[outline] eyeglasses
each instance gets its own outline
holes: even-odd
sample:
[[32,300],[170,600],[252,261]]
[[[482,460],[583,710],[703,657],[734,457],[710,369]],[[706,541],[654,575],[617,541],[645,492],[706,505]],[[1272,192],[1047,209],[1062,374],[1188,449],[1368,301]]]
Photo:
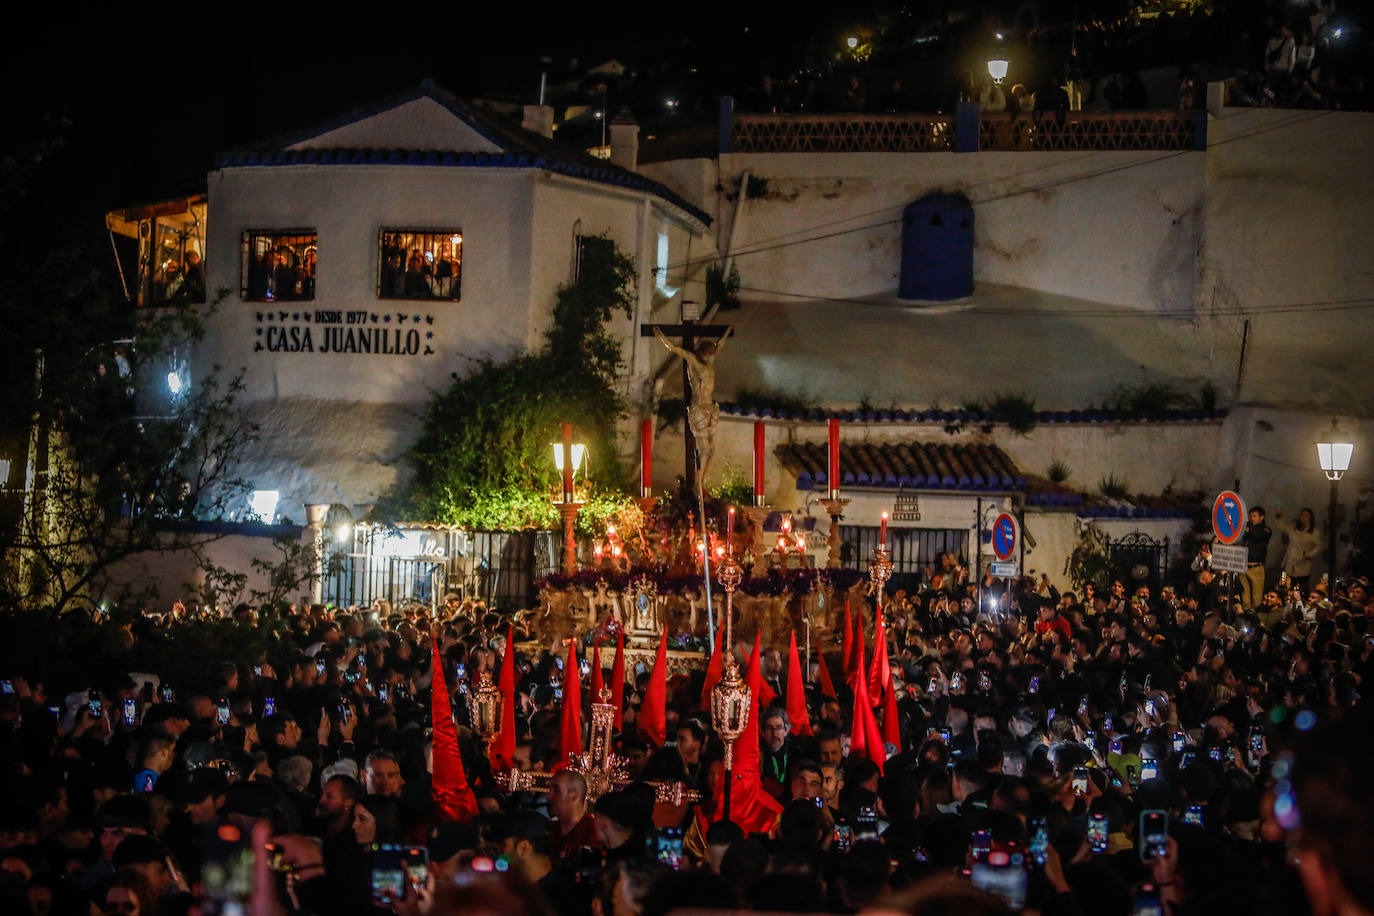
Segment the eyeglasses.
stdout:
[[763,731],[771,732],[786,731],[788,726],[780,722],[776,722],[772,724],[762,726]]

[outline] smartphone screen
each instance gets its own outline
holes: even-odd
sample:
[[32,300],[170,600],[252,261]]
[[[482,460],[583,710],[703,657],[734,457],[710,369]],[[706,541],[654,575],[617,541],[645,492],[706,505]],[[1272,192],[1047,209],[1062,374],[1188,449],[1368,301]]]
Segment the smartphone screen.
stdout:
[[1204,805],[1191,805],[1183,815],[1183,820],[1186,825],[1203,826]]
[[1168,815],[1166,811],[1159,809],[1148,809],[1141,812],[1140,819],[1140,856],[1143,861],[1150,861],[1162,857],[1167,853]]
[[1082,796],[1087,794],[1089,777],[1088,768],[1080,766],[1075,768],[1073,773],[1072,784],[1073,791],[1076,796]]
[[859,840],[878,838],[878,819],[875,809],[870,806],[860,806],[854,830],[854,837]]
[[7,695],[14,695],[15,692],[12,681],[8,679],[0,680],[0,693]]
[[1185,769],[1192,765],[1195,761],[1196,757],[1195,752],[1184,752],[1180,761],[1180,769]]
[[1151,717],[1155,716],[1156,712],[1155,703],[1153,699],[1146,699],[1144,706],[1147,715]]
[[1028,873],[1026,869],[1024,856],[1019,853],[999,852],[989,854],[988,861],[975,861],[970,870],[971,882],[975,888],[999,897],[1014,911],[1019,911],[1025,906]]
[[972,856],[975,863],[985,861],[991,852],[992,842],[992,835],[990,830],[984,829],[974,830],[972,837]]
[[270,696],[265,698],[263,712],[264,716],[270,716],[275,714],[275,698]]
[[385,684],[381,684],[377,686],[377,694],[380,701],[384,703],[389,702],[389,687]]
[[322,675],[325,673],[326,665],[325,659],[317,658],[315,664],[317,674]]
[[846,851],[850,848],[852,836],[851,828],[847,825],[836,825],[834,829],[834,844],[836,849],[842,852]]
[[1164,911],[1161,900],[1154,886],[1148,883],[1141,885],[1140,889],[1135,898],[1131,916],[1163,916]]
[[1106,814],[1097,813],[1092,815],[1089,821],[1087,834],[1091,850],[1095,854],[1105,853],[1108,849],[1108,819]]
[[1029,822],[1029,852],[1031,860],[1036,866],[1042,866],[1046,863],[1049,847],[1049,838],[1045,817],[1030,817]]
[[656,839],[656,858],[662,863],[675,870],[681,870],[683,863],[683,831],[679,828],[665,828],[659,830]]
[[991,688],[991,676],[986,672],[980,672],[978,680],[980,690],[985,691],[989,691]]
[[123,721],[125,725],[131,727],[135,724],[137,712],[137,704],[135,699],[127,698],[123,700],[122,707]]
[[222,726],[228,724],[230,717],[230,706],[227,698],[221,698],[217,706],[217,723]]
[[1040,686],[1040,678],[1038,675],[1030,678],[1029,687],[1029,691],[1032,695],[1038,693]]
[[1173,753],[1182,753],[1186,745],[1186,735],[1184,731],[1180,730],[1176,730],[1173,734],[1172,743]]
[[428,878],[429,853],[427,848],[423,846],[408,846],[403,853],[403,863],[406,875],[412,884],[420,887],[424,886]]
[[952,730],[947,727],[941,727],[939,730],[939,734],[942,741],[947,745],[952,742]]
[[372,855],[373,861],[370,876],[371,895],[373,900],[380,904],[386,905],[403,899],[405,894],[405,879],[406,875],[400,847],[392,844],[374,844],[372,846]]
[[955,672],[952,676],[950,682],[950,689],[954,692],[958,692],[962,690],[963,686],[963,678],[961,673]]
[[1144,781],[1158,778],[1158,761],[1151,759],[1144,759],[1142,762],[1140,777],[1142,782]]
[[1109,743],[1109,752],[1118,755],[1122,754],[1123,742],[1121,738],[1113,738]]
[[1080,700],[1078,707],[1077,715],[1081,717],[1086,715],[1088,711],[1088,699],[1085,697]]
[[170,686],[163,684],[160,689],[160,692],[163,702],[173,702],[175,694],[174,689]]

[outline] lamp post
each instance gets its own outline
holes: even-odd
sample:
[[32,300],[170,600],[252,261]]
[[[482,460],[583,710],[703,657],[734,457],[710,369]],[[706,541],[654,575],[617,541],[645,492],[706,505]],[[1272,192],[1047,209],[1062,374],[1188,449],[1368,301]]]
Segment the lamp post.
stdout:
[[560,471],[562,498],[558,505],[563,521],[564,540],[563,573],[570,576],[577,572],[576,548],[574,530],[576,516],[581,506],[574,498],[573,476],[578,466],[585,460],[586,445],[572,443],[572,423],[563,423],[561,427],[561,441],[553,444],[556,468]]
[[1328,512],[1328,596],[1334,595],[1336,573],[1338,493],[1339,480],[1350,466],[1354,445],[1338,427],[1337,421],[1333,417],[1333,423],[1324,440],[1316,444],[1320,466],[1330,482],[1330,492]]

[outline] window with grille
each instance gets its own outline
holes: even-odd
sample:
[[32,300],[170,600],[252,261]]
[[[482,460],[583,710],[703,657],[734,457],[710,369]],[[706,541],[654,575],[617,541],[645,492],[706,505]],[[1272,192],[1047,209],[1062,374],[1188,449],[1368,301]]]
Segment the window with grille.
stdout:
[[614,255],[614,241],[604,236],[597,236],[577,235],[576,240],[576,253],[574,282],[579,282],[583,274],[584,269],[595,269],[610,264]]
[[456,229],[432,230],[383,229],[380,234],[379,249],[378,297],[384,299],[438,299],[459,301],[461,288],[462,232]]
[[317,233],[312,229],[250,231],[243,233],[241,264],[241,295],[244,300],[257,302],[313,300],[315,293],[317,250]]

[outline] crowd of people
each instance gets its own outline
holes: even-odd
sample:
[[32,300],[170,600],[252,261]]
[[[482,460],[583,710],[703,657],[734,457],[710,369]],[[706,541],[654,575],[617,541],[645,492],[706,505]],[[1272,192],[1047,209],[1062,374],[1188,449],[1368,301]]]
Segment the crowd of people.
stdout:
[[[0,703],[0,754],[6,791],[0,806],[0,911],[19,915],[175,916],[185,913],[510,913],[655,916],[680,907],[833,912],[1126,914],[1368,912],[1374,907],[1370,732],[1363,692],[1374,663],[1373,603],[1366,580],[1297,586],[1288,574],[1252,602],[1220,587],[1201,552],[1188,581],[1157,591],[1107,581],[1078,595],[1029,578],[977,591],[958,564],[886,599],[882,619],[857,591],[804,668],[793,646],[758,644],[749,632],[732,652],[757,704],[734,751],[729,818],[723,801],[725,747],[713,724],[707,679],[720,676],[719,657],[686,673],[630,672],[618,714],[625,779],[602,787],[569,761],[567,698],[608,704],[611,691],[593,697],[594,678],[611,684],[614,642],[593,654],[565,641],[535,642],[522,617],[459,603],[438,611],[240,606],[226,615],[205,611],[6,616]],[[487,748],[469,720],[468,696],[508,668],[514,700],[512,761]],[[508,792],[499,771],[509,762],[525,772],[554,771],[546,789]],[[456,788],[442,738],[445,711],[455,716],[462,766]],[[665,803],[652,787],[676,783],[700,795],[694,804]],[[432,705],[437,665],[451,703]]]

